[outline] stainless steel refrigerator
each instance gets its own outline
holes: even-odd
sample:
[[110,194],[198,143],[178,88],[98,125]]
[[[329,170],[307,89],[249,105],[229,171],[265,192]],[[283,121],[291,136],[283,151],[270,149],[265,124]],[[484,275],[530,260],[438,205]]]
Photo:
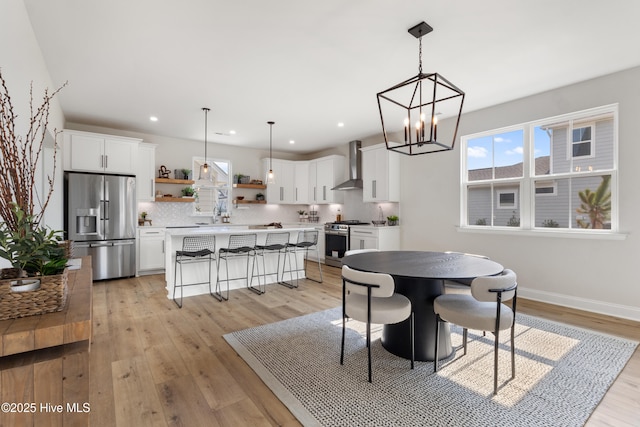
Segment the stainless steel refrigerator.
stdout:
[[65,230],[68,239],[73,241],[73,250],[76,257],[88,255],[92,256],[93,280],[99,280],[135,276],[135,243],[137,218],[136,205],[135,176],[128,176],[73,172],[65,172],[64,181],[65,213]]

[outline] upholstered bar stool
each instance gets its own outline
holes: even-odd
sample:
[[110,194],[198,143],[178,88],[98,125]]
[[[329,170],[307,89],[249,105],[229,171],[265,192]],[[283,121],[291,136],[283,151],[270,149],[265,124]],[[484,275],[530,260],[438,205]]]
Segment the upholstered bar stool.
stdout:
[[[323,279],[318,247],[318,230],[304,230],[299,232],[296,243],[287,243],[285,250],[282,280],[278,283],[290,288],[298,288],[299,272],[304,271],[307,279],[320,283],[322,283]],[[308,276],[306,269],[308,254],[309,250],[315,250],[319,272],[320,280],[313,279]],[[295,285],[284,280],[285,273],[289,273],[293,282],[293,272],[296,276]],[[301,269],[298,264],[298,253],[303,253],[303,266]],[[294,257],[295,269],[292,270],[291,257]],[[289,269],[285,270],[288,258],[288,263]]]
[[[211,294],[220,301],[229,300],[229,281],[247,279],[247,286],[250,286],[249,269],[249,260],[252,259],[255,266],[255,259],[257,236],[255,233],[248,234],[230,235],[228,247],[219,249],[218,254],[218,264],[216,286],[216,292]],[[228,259],[234,259],[241,258],[246,256],[246,276],[241,277],[229,278]],[[221,280],[219,270],[223,259],[225,262],[225,270],[226,274],[225,279]],[[226,297],[222,294],[220,286],[220,281],[226,281]],[[258,282],[260,287],[260,279],[258,275]],[[251,271],[253,272],[253,266]]]
[[[211,265],[212,261],[216,261],[215,255],[216,247],[216,242],[215,235],[201,235],[199,236],[187,236],[183,238],[182,249],[176,252],[174,267],[174,277],[173,300],[182,309],[183,287],[208,283],[211,294]],[[208,281],[184,284],[182,266],[188,264],[198,263],[199,262],[208,262]],[[176,289],[180,287],[180,303],[176,299]],[[178,264],[180,267],[180,283],[177,282],[177,274]]]
[[266,276],[267,275],[265,257],[270,254],[274,255],[277,254],[276,271],[268,274],[276,273],[276,282],[280,282],[279,272],[280,266],[280,257],[290,240],[290,232],[279,232],[277,233],[268,233],[264,245],[256,245],[256,256],[262,256],[263,272],[262,271],[263,281],[262,286],[260,286],[259,273],[259,261],[255,264],[258,271],[258,288],[252,286],[254,276],[252,271],[251,283],[249,289],[258,294],[262,294],[265,292]]

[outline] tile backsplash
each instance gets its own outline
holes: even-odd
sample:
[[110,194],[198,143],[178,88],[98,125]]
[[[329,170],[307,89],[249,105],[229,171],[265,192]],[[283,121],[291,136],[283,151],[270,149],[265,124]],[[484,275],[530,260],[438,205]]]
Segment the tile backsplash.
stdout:
[[[362,190],[346,191],[344,195],[345,202],[341,204],[323,205],[279,205],[275,204],[257,205],[240,205],[230,211],[231,223],[240,224],[268,224],[272,222],[289,223],[295,223],[300,221],[297,211],[302,210],[309,212],[312,207],[318,211],[318,224],[335,221],[339,209],[343,219],[355,219],[365,222],[370,222],[379,217],[381,207],[384,219],[391,214],[400,216],[398,203],[362,203]],[[199,223],[212,223],[212,216],[199,216],[193,215],[193,207],[192,203],[154,202],[139,202],[138,207],[138,214],[145,211],[154,226],[165,226],[188,225]]]

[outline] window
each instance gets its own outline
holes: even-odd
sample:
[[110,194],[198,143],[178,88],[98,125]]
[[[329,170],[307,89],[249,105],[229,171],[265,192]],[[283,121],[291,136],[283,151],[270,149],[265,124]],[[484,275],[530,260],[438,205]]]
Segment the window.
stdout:
[[194,215],[199,216],[210,216],[219,215],[230,210],[229,200],[231,196],[230,191],[231,186],[230,175],[230,168],[231,164],[229,160],[212,159],[208,158],[207,161],[212,170],[212,181],[207,181],[199,180],[200,167],[205,163],[203,157],[193,159],[193,169],[195,182],[193,186],[195,192]]
[[498,209],[506,209],[515,208],[517,203],[516,191],[498,191]]
[[578,157],[591,156],[592,150],[592,129],[591,125],[586,127],[574,128],[572,131],[572,157]]
[[509,227],[525,230],[554,228],[576,230],[617,230],[617,105],[612,105],[462,137],[462,200],[461,227],[482,226],[496,228]]

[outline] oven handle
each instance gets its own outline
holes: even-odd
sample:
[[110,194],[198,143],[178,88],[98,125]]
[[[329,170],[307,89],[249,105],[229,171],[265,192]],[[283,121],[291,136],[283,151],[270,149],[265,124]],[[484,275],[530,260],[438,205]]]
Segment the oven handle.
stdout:
[[325,235],[331,235],[348,236],[348,233],[346,232],[335,231],[325,230]]

